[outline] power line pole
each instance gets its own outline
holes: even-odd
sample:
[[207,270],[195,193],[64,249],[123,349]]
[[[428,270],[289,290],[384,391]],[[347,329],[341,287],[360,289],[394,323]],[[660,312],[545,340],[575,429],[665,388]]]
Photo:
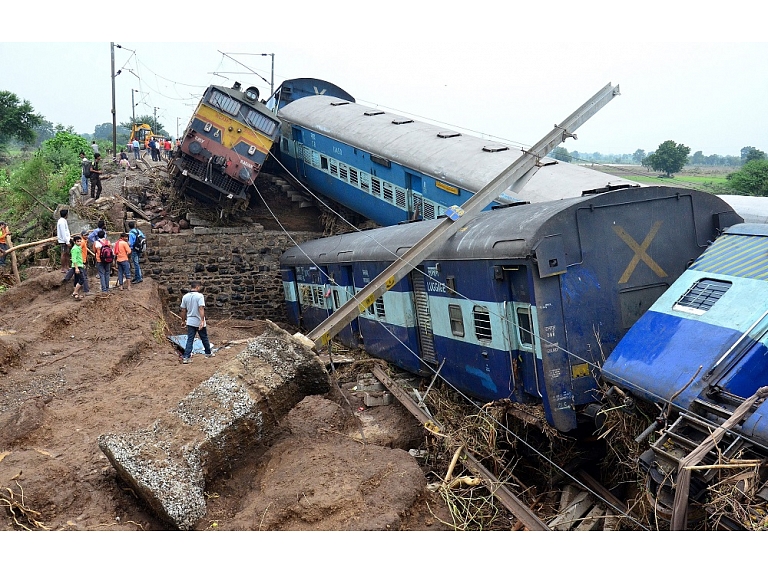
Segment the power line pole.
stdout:
[[115,83],[115,61],[114,50],[115,44],[110,42],[111,48],[111,68],[112,90],[112,120],[113,118],[112,126],[113,158],[116,158],[116,106]]
[[158,108],[156,107],[154,107],[154,120],[153,133],[157,134],[157,124],[156,113]]

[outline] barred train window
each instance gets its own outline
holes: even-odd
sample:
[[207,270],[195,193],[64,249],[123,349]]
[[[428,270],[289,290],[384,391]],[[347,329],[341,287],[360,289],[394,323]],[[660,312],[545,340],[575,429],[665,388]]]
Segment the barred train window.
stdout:
[[458,337],[464,337],[465,334],[464,330],[463,317],[461,307],[457,305],[451,304],[449,307],[449,315],[452,334]]
[[383,296],[380,296],[375,302],[375,311],[378,318],[382,320],[386,319],[385,314],[385,310]]
[[699,315],[703,314],[713,306],[731,286],[731,282],[709,279],[702,279],[697,282],[685,292],[681,298],[674,304],[673,309],[677,311],[683,311]]
[[491,340],[492,336],[491,323],[489,311],[486,307],[476,305],[473,308],[474,323],[475,335],[478,340]]
[[211,105],[220,109],[225,112],[234,116],[237,116],[241,106],[239,102],[232,98],[218,91],[214,90],[209,97],[209,101]]

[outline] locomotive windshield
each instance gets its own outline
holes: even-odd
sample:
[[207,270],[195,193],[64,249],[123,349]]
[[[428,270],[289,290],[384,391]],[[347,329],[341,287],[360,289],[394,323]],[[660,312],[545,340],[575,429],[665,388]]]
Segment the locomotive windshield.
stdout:
[[249,109],[246,114],[245,120],[248,125],[271,137],[275,131],[277,124],[277,122],[255,110]]
[[209,99],[209,103],[213,106],[231,115],[236,117],[241,107],[241,103],[227,95],[216,90],[212,90]]

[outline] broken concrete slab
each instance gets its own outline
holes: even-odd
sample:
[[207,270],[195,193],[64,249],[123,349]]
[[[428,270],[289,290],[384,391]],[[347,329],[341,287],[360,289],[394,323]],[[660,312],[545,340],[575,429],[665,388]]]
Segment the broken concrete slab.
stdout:
[[172,410],[146,430],[119,434],[103,434],[98,439],[98,444],[119,474],[161,519],[180,529],[191,529],[206,514],[205,486],[230,460],[257,444],[278,425],[278,421],[306,396],[327,393],[330,385],[329,373],[315,354],[273,323],[268,321],[268,328],[262,335],[248,342],[246,349],[192,391]]

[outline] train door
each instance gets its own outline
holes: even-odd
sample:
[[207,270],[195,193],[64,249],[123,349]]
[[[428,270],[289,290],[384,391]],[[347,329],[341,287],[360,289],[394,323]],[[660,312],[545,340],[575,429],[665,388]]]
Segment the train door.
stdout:
[[429,300],[425,285],[425,275],[423,266],[419,266],[415,271],[411,272],[411,283],[412,281],[416,316],[416,320],[419,337],[420,353],[422,359],[427,362],[433,364],[437,364],[434,342],[434,337],[430,315]]
[[294,126],[292,129],[292,134],[293,148],[292,153],[295,164],[295,171],[298,175],[305,176],[305,171],[303,157],[303,134],[300,128]]
[[[353,298],[355,292],[353,276],[353,265],[342,265],[342,266],[330,268],[332,281],[331,288],[331,313],[335,312],[348,301]],[[350,347],[357,347],[359,343],[359,325],[357,319],[353,319],[337,336],[341,342]]]
[[532,290],[529,284],[529,271],[525,266],[502,268],[509,281],[510,298],[506,305],[506,313],[508,334],[516,391],[521,390],[534,397],[541,397],[542,393],[538,379],[539,372],[536,354],[536,340],[538,336],[535,318],[535,310],[531,303],[531,296]]
[[423,203],[421,199],[423,195],[423,189],[422,180],[420,176],[406,172],[406,187],[408,191],[407,205],[408,207],[408,219],[412,221],[415,220],[423,220]]
[[287,315],[289,323],[301,328],[301,316],[298,291],[296,279],[295,269],[282,269],[281,271]]

